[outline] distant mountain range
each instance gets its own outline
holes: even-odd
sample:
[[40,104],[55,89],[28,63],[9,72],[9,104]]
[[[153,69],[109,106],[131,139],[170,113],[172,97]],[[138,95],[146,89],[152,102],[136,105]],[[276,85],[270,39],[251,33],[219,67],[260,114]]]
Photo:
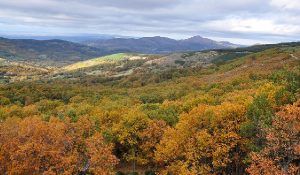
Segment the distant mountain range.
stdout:
[[26,39],[14,39],[0,38],[0,57],[8,60],[21,61],[38,64],[40,66],[62,66],[74,63],[78,61],[82,61],[101,56],[116,53],[126,52],[148,54],[164,54],[176,52],[197,51],[213,49],[233,48],[240,47],[240,45],[236,45],[228,42],[219,42],[198,36],[196,36],[191,38],[182,40],[176,40],[164,37],[154,37],[132,38],[110,38],[100,39],[96,37],[95,39],[78,43],[62,40],[54,39],[48,40]]
[[195,36],[187,39],[179,40],[170,39],[170,38],[155,36],[157,37],[130,38],[123,38],[103,39],[93,40],[82,42],[84,44],[88,46],[99,48],[111,53],[126,52],[132,52],[152,54],[160,54],[176,52],[195,51],[200,51],[202,50],[215,49],[232,48],[243,47],[240,45],[233,44],[229,42],[220,42],[199,36]]

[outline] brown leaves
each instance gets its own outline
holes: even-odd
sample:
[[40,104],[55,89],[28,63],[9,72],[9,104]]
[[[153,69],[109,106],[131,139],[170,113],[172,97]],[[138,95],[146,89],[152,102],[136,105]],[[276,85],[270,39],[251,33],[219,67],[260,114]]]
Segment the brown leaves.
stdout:
[[265,174],[292,175],[300,173],[300,164],[299,166],[300,158],[300,150],[299,152],[300,144],[300,100],[293,105],[290,105],[278,112],[272,124],[272,128],[268,129],[266,138],[267,140],[267,145],[264,150],[258,153],[252,155],[252,162],[251,166],[247,169],[250,174],[256,175],[261,174]]
[[106,175],[111,173],[113,169],[112,165],[116,165],[118,163],[118,159],[113,155],[111,154],[112,152],[112,148],[113,148],[111,144],[106,144],[101,134],[100,133],[96,133],[85,141],[86,143],[87,154],[89,155],[90,168],[93,173],[100,175]]
[[[88,124],[88,121],[84,122],[81,129],[77,129],[76,125],[67,121],[63,122],[51,117],[49,122],[42,121],[40,118],[34,117],[29,117],[22,120],[17,120],[13,118],[9,119],[0,125],[0,170],[1,174],[5,173],[12,174],[71,174],[80,172],[86,161],[90,161],[92,170],[98,171],[99,169],[104,172],[109,172],[117,162],[117,160],[112,154],[112,146],[105,143],[101,135],[98,133],[87,139],[84,138],[89,136],[84,133],[92,129],[91,124]],[[99,155],[96,153],[102,153]]]

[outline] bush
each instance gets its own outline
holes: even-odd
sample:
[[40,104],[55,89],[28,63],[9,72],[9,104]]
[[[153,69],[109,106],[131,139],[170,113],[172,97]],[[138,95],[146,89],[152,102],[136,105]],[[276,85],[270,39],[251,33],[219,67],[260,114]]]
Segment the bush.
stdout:
[[11,103],[10,101],[11,100],[5,97],[0,96],[0,105],[7,105]]
[[164,98],[159,95],[155,94],[152,94],[148,95],[143,95],[139,97],[141,98],[139,98],[142,102],[142,103],[146,104],[147,103],[162,103],[164,100]]
[[121,171],[119,171],[115,174],[118,175],[127,175]]
[[248,118],[257,126],[259,125],[265,127],[270,126],[271,124],[273,113],[273,111],[270,103],[266,95],[264,94],[256,97],[255,98],[253,101],[253,102],[249,107],[247,113]]
[[132,172],[127,175],[139,175],[139,173],[137,172]]
[[154,175],[157,174],[153,171],[147,171],[146,170],[145,175]]
[[296,101],[296,98],[293,93],[290,92],[284,88],[280,89],[280,90],[276,92],[275,97],[276,103],[278,106],[282,106],[286,104],[291,104]]

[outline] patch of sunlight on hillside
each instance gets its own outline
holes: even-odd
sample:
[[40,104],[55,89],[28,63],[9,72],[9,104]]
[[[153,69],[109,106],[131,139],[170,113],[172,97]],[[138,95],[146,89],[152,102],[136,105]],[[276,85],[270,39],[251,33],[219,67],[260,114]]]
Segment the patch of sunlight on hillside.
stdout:
[[102,64],[112,63],[113,62],[118,61],[129,58],[130,55],[123,53],[117,53],[119,54],[114,54],[105,56],[92,59],[75,63],[67,66],[63,67],[64,70],[69,71],[75,70],[78,69],[90,67]]

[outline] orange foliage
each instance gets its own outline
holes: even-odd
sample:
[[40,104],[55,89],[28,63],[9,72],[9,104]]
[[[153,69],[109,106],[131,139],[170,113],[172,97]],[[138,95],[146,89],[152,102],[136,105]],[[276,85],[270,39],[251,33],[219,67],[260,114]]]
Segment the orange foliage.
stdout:
[[[106,174],[111,171],[112,167],[117,163],[117,159],[112,154],[112,146],[105,144],[102,136],[97,133],[85,140],[84,138],[89,136],[84,134],[87,129],[85,126],[89,126],[88,122],[80,122],[86,125],[81,125],[82,129],[78,129],[76,125],[67,121],[63,122],[52,117],[49,122],[42,121],[40,118],[34,117],[28,117],[23,120],[11,118],[0,124],[0,173],[3,174],[7,173],[10,174],[71,174],[78,173],[81,171],[85,171],[85,166],[96,172],[100,170]],[[106,162],[100,165],[99,162]]]
[[166,129],[168,128],[166,122],[165,122],[161,120],[153,120],[151,121],[150,121],[147,128],[141,132],[140,137],[142,139],[142,143],[140,146],[141,150],[145,156],[144,155],[145,163],[154,163],[154,151],[156,150],[156,146],[160,141]]
[[292,175],[300,173],[300,100],[293,105],[290,105],[284,108],[282,111],[278,112],[272,124],[272,128],[267,130],[267,144],[264,150],[258,153],[254,153],[252,156],[252,162],[251,166],[246,170],[252,175],[258,175],[262,174],[271,175]]
[[245,106],[228,103],[223,103],[223,104],[216,106],[201,105],[193,110],[188,114],[183,115],[175,128],[168,129],[165,133],[160,143],[157,147],[156,157],[157,161],[162,162],[167,165],[166,169],[162,171],[162,174],[174,174],[178,173],[191,174],[206,174],[236,172],[242,172],[241,168],[243,165],[242,161],[245,155],[245,140],[238,135],[240,123],[245,119]]

